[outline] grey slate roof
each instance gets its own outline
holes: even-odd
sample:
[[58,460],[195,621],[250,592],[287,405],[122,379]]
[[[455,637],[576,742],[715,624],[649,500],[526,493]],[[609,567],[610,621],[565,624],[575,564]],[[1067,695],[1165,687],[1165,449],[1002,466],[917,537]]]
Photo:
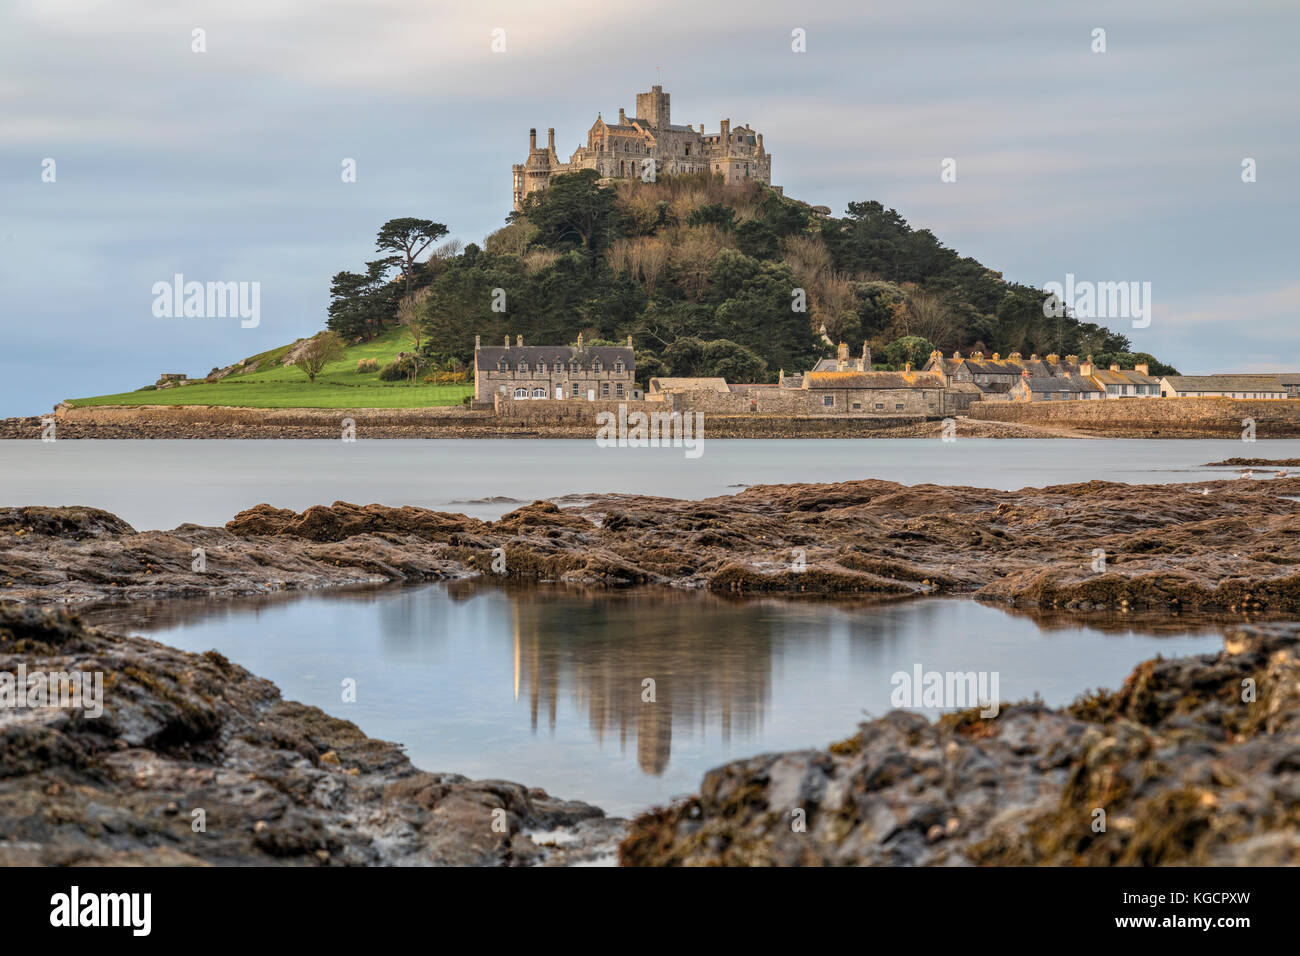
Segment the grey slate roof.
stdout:
[[1167,376],[1164,378],[1177,391],[1266,391],[1281,392],[1285,390],[1277,375],[1244,375]]
[[567,366],[576,357],[584,370],[589,368],[597,358],[605,370],[611,370],[617,360],[621,359],[629,371],[634,369],[634,350],[624,346],[599,346],[585,347],[581,351],[571,346],[486,346],[475,350],[476,368],[483,370],[494,370],[498,368],[500,360],[504,357],[512,369],[517,367],[520,361],[525,361],[534,369],[539,362],[544,362],[551,368],[557,360]]

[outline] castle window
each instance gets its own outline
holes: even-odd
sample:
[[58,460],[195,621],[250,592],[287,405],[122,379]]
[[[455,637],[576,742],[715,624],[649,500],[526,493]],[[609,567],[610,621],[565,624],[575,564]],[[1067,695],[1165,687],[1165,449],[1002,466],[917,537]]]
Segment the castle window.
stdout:
[[546,398],[547,393],[545,388],[538,387],[533,389],[532,396],[535,399],[542,399]]
[[514,398],[519,399],[524,399],[528,397],[528,389],[523,387],[514,389]]

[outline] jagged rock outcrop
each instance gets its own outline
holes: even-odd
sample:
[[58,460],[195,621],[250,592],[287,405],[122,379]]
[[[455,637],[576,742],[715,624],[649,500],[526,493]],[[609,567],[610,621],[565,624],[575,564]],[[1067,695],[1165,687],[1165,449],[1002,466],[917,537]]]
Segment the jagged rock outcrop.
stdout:
[[85,626],[65,612],[0,604],[0,671],[102,673],[102,715],[95,717],[86,709],[0,706],[0,865],[529,865],[590,861],[610,854],[622,830],[595,807],[505,781],[474,781],[455,774],[429,773],[414,769],[397,745],[368,738],[353,724],[281,697],[276,687],[211,652],[199,655]]
[[590,497],[572,508],[536,501],[491,522],[418,508],[337,503],[296,512],[260,505],[236,515],[223,529],[185,525],[168,532],[138,532],[109,514],[89,508],[0,508],[0,585],[16,599],[32,602],[105,602],[177,596],[250,594],[385,581],[447,579],[480,574],[594,585],[659,584],[724,591],[851,594],[883,600],[935,594],[967,594],[1009,606],[1040,609],[1132,609],[1291,612],[1300,604],[1300,478],[1131,486],[1101,481],[1011,491],[865,481],[751,487],[730,496],[695,501],[615,494]]

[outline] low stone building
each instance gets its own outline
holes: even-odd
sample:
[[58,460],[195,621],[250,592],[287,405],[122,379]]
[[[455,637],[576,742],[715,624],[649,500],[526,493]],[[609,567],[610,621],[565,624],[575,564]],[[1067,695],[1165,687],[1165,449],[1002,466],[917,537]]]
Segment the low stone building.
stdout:
[[1008,393],[1008,398],[1013,401],[1102,400],[1105,396],[1104,389],[1088,376],[1076,375],[1068,373],[1058,376],[1032,376],[1026,368],[1021,379]]
[[1160,395],[1160,379],[1149,374],[1149,366],[1145,363],[1138,364],[1131,370],[1122,370],[1118,364],[1113,364],[1107,369],[1097,369],[1093,366],[1090,357],[1081,368],[1084,375],[1089,377],[1102,389],[1105,399],[1115,399],[1129,397],[1154,397]]
[[1276,375],[1261,375],[1243,374],[1238,375],[1166,376],[1160,380],[1159,388],[1161,397],[1220,397],[1240,399],[1286,399],[1289,394]]
[[584,346],[581,333],[575,346],[525,346],[521,335],[512,347],[508,335],[501,347],[482,346],[476,336],[474,369],[475,377],[474,404],[481,407],[492,405],[498,395],[516,399],[577,399],[590,401],[632,399],[635,392],[635,362],[631,335],[626,346]]
[[648,390],[647,398],[654,400],[665,395],[690,391],[704,390],[724,395],[729,394],[732,388],[723,377],[654,377],[647,382]]

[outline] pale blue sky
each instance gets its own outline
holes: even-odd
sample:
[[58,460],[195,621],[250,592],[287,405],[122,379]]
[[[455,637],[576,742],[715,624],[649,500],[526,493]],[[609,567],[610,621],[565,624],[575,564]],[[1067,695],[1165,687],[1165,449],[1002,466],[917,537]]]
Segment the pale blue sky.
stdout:
[[[775,180],[793,196],[843,212],[848,201],[875,199],[1012,279],[1037,285],[1066,278],[1151,281],[1155,314],[1149,329],[1127,331],[1136,346],[1185,371],[1300,370],[1300,94],[1300,10],[1294,2],[971,2],[948,0],[863,5],[862,0],[624,4],[486,2],[246,0],[181,3],[148,0],[4,0],[0,25],[0,415],[40,413],[62,398],[137,388],[167,370],[196,374],[312,332],[323,325],[330,275],[373,257],[373,233],[388,218],[410,214],[446,222],[463,241],[481,241],[509,212],[510,165],[525,158],[528,127],[555,127],[562,156],[578,145],[598,111],[614,116],[661,75],[678,123],[747,122],[764,133]],[[150,287],[179,271],[189,279],[261,282],[262,325],[243,330],[236,319],[155,319]],[[939,182],[944,157],[957,159],[958,182]],[[1242,158],[1257,160],[1258,182],[1241,183]],[[339,181],[345,156],[358,162],[357,183]],[[191,30],[207,30],[207,53],[191,53]],[[1107,53],[1090,52],[1095,27],[1107,30]],[[40,182],[45,157],[57,161],[57,183]],[[506,53],[490,52],[492,29],[506,30]],[[807,53],[789,49],[795,27],[807,31]]]

